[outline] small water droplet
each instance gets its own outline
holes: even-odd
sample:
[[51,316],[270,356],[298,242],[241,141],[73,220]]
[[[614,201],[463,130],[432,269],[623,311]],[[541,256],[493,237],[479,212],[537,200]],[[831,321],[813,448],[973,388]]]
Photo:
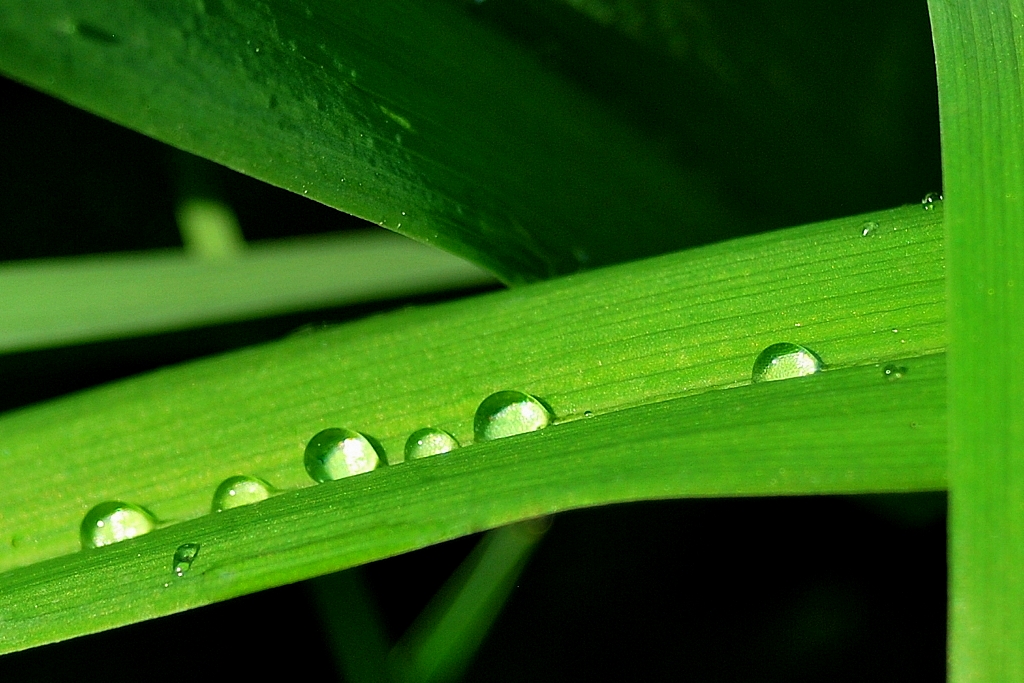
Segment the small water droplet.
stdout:
[[935,203],[942,200],[943,198],[941,194],[933,192],[928,192],[921,201],[923,209],[928,211],[933,210]]
[[343,428],[328,428],[316,434],[307,445],[304,459],[306,471],[316,481],[321,483],[371,471],[378,467],[381,462],[381,456],[366,437],[358,432]]
[[878,222],[874,221],[865,221],[862,225],[861,235],[866,237],[874,233],[879,227]]
[[491,440],[538,430],[548,426],[553,418],[552,414],[538,399],[523,392],[506,390],[492,394],[482,401],[476,412],[474,420],[474,434],[477,441]]
[[592,411],[588,410],[583,413],[584,418],[591,418],[595,415]]
[[445,431],[436,428],[428,427],[419,430],[410,435],[405,445],[404,453],[406,461],[447,453],[461,446],[454,436]]
[[183,576],[191,567],[200,550],[200,545],[197,543],[186,543],[181,545],[175,550],[172,561],[172,571],[179,578]]
[[906,375],[908,368],[904,366],[900,366],[893,364],[887,364],[883,370],[883,376],[890,381],[895,381],[901,379]]
[[787,342],[774,344],[763,350],[756,359],[753,366],[752,377],[753,382],[773,381],[809,375],[816,373],[821,369],[822,363],[819,357],[813,352],[799,345]]
[[266,482],[256,477],[244,476],[234,476],[223,481],[217,488],[213,496],[212,511],[218,512],[255,503],[269,498],[273,492],[273,488]]
[[83,548],[101,547],[146,534],[155,529],[156,521],[152,514],[140,507],[129,503],[118,501],[107,501],[94,506],[84,517],[80,531],[80,537]]

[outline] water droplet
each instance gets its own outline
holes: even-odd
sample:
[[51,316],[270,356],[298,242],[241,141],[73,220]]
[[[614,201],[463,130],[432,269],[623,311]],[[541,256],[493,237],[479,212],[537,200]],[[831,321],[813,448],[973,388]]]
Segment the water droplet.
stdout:
[[879,227],[878,222],[874,221],[865,221],[862,225],[861,235],[865,237],[870,235],[877,231]]
[[925,195],[921,201],[922,206],[924,210],[932,210],[936,202],[942,201],[943,197],[940,193],[930,192]]
[[341,428],[328,428],[316,434],[306,446],[304,460],[306,470],[314,480],[321,483],[371,471],[380,465],[381,458],[376,449],[364,435],[352,430]]
[[487,397],[477,409],[474,420],[474,434],[477,441],[491,440],[538,430],[548,426],[553,418],[552,414],[537,398],[518,391],[500,391]]
[[815,353],[801,346],[791,343],[777,343],[766,348],[759,354],[754,363],[752,373],[752,382],[772,381],[786,379],[814,374],[821,369],[822,362]]
[[883,376],[890,381],[895,381],[901,379],[906,375],[908,368],[904,366],[900,366],[893,364],[887,364],[883,370]]
[[216,490],[213,497],[212,512],[218,512],[255,503],[267,499],[272,495],[273,489],[268,483],[258,478],[247,476],[234,476],[223,481]]
[[172,561],[172,570],[176,576],[182,577],[191,567],[200,550],[200,545],[197,543],[186,543],[181,545],[175,550]]
[[81,541],[83,548],[101,547],[146,534],[153,530],[156,525],[155,517],[139,506],[119,501],[108,501],[96,505],[84,517],[80,531]]
[[461,446],[454,436],[445,431],[435,428],[428,427],[417,431],[410,435],[406,442],[404,451],[406,460],[418,459],[449,452]]
[[591,418],[595,415],[592,411],[588,410],[583,413],[584,418]]

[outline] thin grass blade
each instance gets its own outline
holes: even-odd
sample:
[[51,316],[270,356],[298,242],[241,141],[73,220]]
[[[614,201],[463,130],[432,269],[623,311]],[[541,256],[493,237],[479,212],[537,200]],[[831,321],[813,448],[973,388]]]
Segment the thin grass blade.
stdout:
[[359,568],[352,569],[316,578],[308,583],[313,596],[339,671],[347,683],[385,683],[392,679],[387,660],[390,645],[378,608]]
[[1024,67],[1024,3],[1019,0],[931,0],[940,99],[949,273],[950,361],[950,560],[951,564],[950,681],[1024,681],[1024,516],[1024,340]]
[[[852,367],[794,380],[744,386],[646,405],[554,427],[536,433],[478,444],[460,451],[322,485],[293,490],[260,503],[183,522],[125,542],[76,553],[0,574],[0,652],[9,652],[159,616],[383,558],[459,536],[558,511],[592,505],[672,497],[888,492],[942,489],[945,485],[945,359],[943,354],[902,360],[909,373],[893,383],[875,366]],[[178,577],[172,569],[173,550],[186,542],[203,548],[188,572]]]
[[489,531],[393,649],[391,660],[398,679],[410,683],[427,683],[459,680],[500,613],[535,548],[542,539],[550,523],[549,518],[522,522]]
[[0,354],[257,318],[261,316],[484,285],[495,281],[483,271],[459,258],[382,231],[252,244],[230,258],[205,259],[176,252],[121,254],[0,264]]

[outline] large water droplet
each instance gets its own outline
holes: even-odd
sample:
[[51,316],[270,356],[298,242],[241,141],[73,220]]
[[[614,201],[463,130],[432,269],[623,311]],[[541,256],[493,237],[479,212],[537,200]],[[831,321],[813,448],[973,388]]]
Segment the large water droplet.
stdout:
[[866,237],[876,233],[879,227],[879,223],[875,221],[864,221],[861,226],[861,236]]
[[379,466],[382,458],[367,438],[358,432],[342,428],[330,428],[317,433],[310,441],[305,450],[305,467],[310,476],[316,481],[321,483],[371,471]]
[[200,550],[200,545],[197,543],[186,543],[181,545],[175,550],[172,561],[172,570],[176,576],[181,577],[190,569]]
[[941,194],[933,192],[928,192],[921,201],[923,209],[928,211],[933,210],[935,203],[942,200],[943,198]]
[[84,517],[80,531],[81,541],[83,548],[101,547],[146,534],[153,530],[156,525],[155,517],[141,507],[121,501],[108,501],[95,506]]
[[406,442],[404,452],[406,460],[418,459],[449,452],[461,446],[454,436],[445,431],[436,428],[428,427],[419,430],[410,435]]
[[822,362],[815,353],[801,346],[789,342],[774,344],[766,348],[759,354],[754,363],[752,373],[752,381],[757,382],[781,380],[813,374],[821,370]]
[[506,390],[497,392],[489,396],[481,403],[476,412],[474,422],[474,434],[477,441],[492,440],[538,430],[548,426],[553,418],[552,414],[538,399],[523,392]]
[[213,497],[212,512],[218,512],[255,503],[269,498],[274,489],[266,482],[258,478],[246,476],[234,476],[223,481],[216,490]]

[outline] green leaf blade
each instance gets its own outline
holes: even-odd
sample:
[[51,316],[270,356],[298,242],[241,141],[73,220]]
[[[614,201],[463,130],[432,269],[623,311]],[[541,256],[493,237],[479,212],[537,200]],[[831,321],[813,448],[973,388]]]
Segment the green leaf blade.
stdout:
[[[0,575],[0,651],[7,652],[167,614],[378,559],[514,521],[588,505],[685,496],[762,495],[937,490],[945,487],[945,358],[940,355],[905,360],[911,370],[903,380],[891,383],[878,368],[866,366],[828,372],[814,377],[742,387],[658,403],[554,427],[532,434],[477,445],[449,454],[323,485],[296,490],[254,505],[184,522],[133,540],[40,563]],[[178,544],[200,543],[199,556],[183,578],[173,575],[170,558]]]
[[1003,681],[1024,679],[1024,588],[1020,570],[1024,563],[1024,403],[1024,299],[1020,294],[1024,276],[1024,76],[1024,3],[975,0],[961,3],[930,1],[939,81],[949,269],[950,345],[950,560],[951,566],[950,681]]
[[[945,344],[940,213],[911,207],[763,235],[435,307],[410,309],[136,378],[0,418],[0,453],[10,480],[0,507],[0,568],[9,568],[77,550],[77,526],[87,510],[103,500],[123,500],[147,507],[162,520],[179,521],[207,513],[217,484],[234,475],[258,476],[280,489],[312,485],[302,464],[302,451],[313,434],[328,427],[348,427],[378,438],[392,462],[400,460],[407,435],[427,425],[447,430],[464,445],[473,441],[473,415],[480,401],[495,391],[513,388],[545,398],[561,422],[749,382],[754,358],[771,343],[789,341],[806,345],[835,368],[940,352]],[[863,221],[870,219],[881,227],[876,236],[862,236]]]
[[[437,306],[405,310],[165,370],[0,417],[0,453],[10,482],[0,505],[0,576],[0,617],[11,625],[6,646],[11,650],[168,613],[340,569],[481,530],[565,509],[651,498],[932,490],[944,487],[944,317],[941,209],[903,208],[749,238]],[[329,484],[314,485],[303,468],[303,448],[313,433],[334,425],[356,429],[378,439],[393,467]],[[511,387],[544,398],[561,423],[529,435],[472,445],[474,411],[484,396]],[[105,500],[123,500],[148,508],[166,527],[122,546],[78,553],[78,528],[85,511]],[[825,360],[825,372],[796,380],[750,384],[753,361],[762,349],[781,340],[804,344]],[[213,492],[222,480],[240,474],[260,477],[285,493],[263,503],[209,515]],[[398,465],[406,437],[426,424],[447,430],[465,446],[449,454]],[[170,583],[170,555],[180,543],[199,543],[203,549],[190,574],[202,581]],[[910,369],[898,382],[886,377],[882,365],[896,361]],[[18,607],[46,600],[63,595],[35,617]],[[98,594],[93,575],[121,594]],[[865,220],[878,230],[865,236]]]
[[256,318],[261,316],[406,296],[453,288],[487,284],[494,281],[478,268],[444,253],[383,231],[373,233],[287,240],[253,244],[231,259],[202,259],[179,252],[110,255],[0,264],[0,291],[4,291],[4,304],[0,311],[0,354]]

